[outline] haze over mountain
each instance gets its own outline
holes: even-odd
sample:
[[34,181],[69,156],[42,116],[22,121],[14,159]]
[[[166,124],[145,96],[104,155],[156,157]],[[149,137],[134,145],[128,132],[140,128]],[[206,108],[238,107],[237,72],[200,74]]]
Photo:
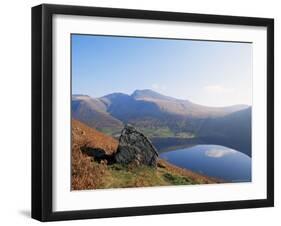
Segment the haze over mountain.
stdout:
[[137,108],[127,109],[126,112],[130,111],[133,114],[138,114],[139,110],[143,113],[155,114],[156,112],[160,113],[164,113],[177,115],[188,116],[199,118],[223,116],[224,115],[250,107],[246,105],[237,105],[225,107],[208,107],[196,104],[188,100],[183,100],[163,95],[154,91],[147,89],[144,90],[138,90],[134,91],[131,95],[120,93],[115,93],[107,95],[98,99],[106,104],[112,114],[114,114],[118,111],[120,111],[120,107],[126,106],[126,108],[130,106],[136,107]]
[[84,95],[72,95],[72,117],[81,121],[92,127],[112,135],[117,136],[125,123],[133,124],[153,140],[157,137],[157,142],[167,138],[176,138],[181,140],[185,139],[186,142],[190,142],[191,138],[200,138],[212,143],[223,144],[236,148],[240,148],[246,154],[251,155],[251,140],[249,136],[251,136],[251,107],[247,105],[236,105],[224,107],[208,107],[193,103],[188,100],[183,100],[163,95],[152,90],[147,89],[143,90],[136,90],[130,95],[122,93],[112,93],[99,98],[94,98]]
[[251,116],[252,110],[250,106],[249,108],[237,111],[225,116],[216,118],[209,119],[204,123],[202,125],[199,132],[200,136],[206,141],[216,143],[234,148],[242,151],[247,155],[251,156]]
[[123,128],[123,123],[117,119],[111,116],[107,111],[106,105],[101,101],[97,98],[92,98],[86,95],[73,95],[72,98],[72,107],[71,105],[72,113],[72,117],[81,121],[82,122],[86,123],[90,127],[99,129],[105,131],[118,131]]

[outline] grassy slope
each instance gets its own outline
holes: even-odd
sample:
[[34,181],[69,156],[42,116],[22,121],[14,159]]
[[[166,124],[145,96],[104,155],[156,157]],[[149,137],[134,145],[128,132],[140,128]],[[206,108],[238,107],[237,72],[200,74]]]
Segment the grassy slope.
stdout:
[[155,186],[172,185],[181,185],[198,184],[202,184],[215,183],[216,180],[196,174],[191,171],[179,168],[166,162],[159,158],[156,169],[146,166],[137,166],[139,167],[131,166],[127,166],[118,164],[114,164],[107,167],[108,171],[108,175],[104,177],[105,183],[100,185],[100,186],[96,188],[104,188],[137,187]]
[[80,151],[80,148],[85,145],[94,148],[98,147],[106,150],[107,154],[111,154],[114,153],[118,145],[118,141],[94,129],[88,127],[84,124],[76,120],[72,120],[72,190],[105,188],[136,187],[171,185],[202,184],[219,182],[217,180],[194,173],[191,171],[179,168],[161,159],[158,160],[157,169],[145,166],[124,165],[116,164],[108,165],[106,162],[96,163],[92,157],[87,156]]
[[117,119],[113,117],[107,112],[106,113],[106,108],[105,104],[98,99],[83,95],[76,95],[72,97],[72,117],[88,125],[93,128],[97,128],[100,130],[104,130],[105,132],[109,131],[111,133],[120,132],[120,131],[123,127],[123,123]]

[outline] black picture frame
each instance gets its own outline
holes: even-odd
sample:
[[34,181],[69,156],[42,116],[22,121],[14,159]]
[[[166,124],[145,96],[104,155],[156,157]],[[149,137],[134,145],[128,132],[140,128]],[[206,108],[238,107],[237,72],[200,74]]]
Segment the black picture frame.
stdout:
[[[188,212],[250,208],[274,206],[274,20],[267,18],[260,18],[214,15],[197,14],[183,13],[124,9],[58,5],[43,4],[32,8],[32,218],[42,221],[71,220],[76,219],[115,217],[143,215]],[[55,212],[52,209],[52,121],[53,97],[52,90],[52,19],[54,14],[75,15],[106,17],[144,19],[152,20],[173,21],[235,25],[262,26],[267,28],[267,198],[254,200],[217,202],[186,204],[176,204],[153,206],[118,208],[86,210],[79,210]]]

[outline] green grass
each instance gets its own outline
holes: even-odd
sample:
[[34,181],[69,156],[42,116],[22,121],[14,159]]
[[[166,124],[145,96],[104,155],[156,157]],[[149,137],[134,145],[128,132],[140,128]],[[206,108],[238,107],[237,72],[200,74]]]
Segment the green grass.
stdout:
[[183,185],[194,184],[194,182],[188,178],[180,175],[177,175],[168,171],[164,168],[159,167],[155,168],[147,166],[136,166],[130,167],[130,165],[113,164],[107,166],[107,172],[104,176],[103,181],[97,188],[115,188],[138,187],[156,186],[171,185]]
[[[140,127],[136,126],[143,134],[151,138],[154,137],[158,137],[169,138],[173,137],[182,138],[194,138],[195,136],[195,134],[188,132],[174,132],[168,127]],[[122,129],[103,128],[97,128],[99,131],[111,136],[115,137],[119,137],[120,134]]]
[[106,128],[96,128],[97,130],[110,136],[114,136],[112,137],[118,136],[120,135],[122,128],[118,129]]
[[139,128],[141,132],[145,135],[149,137],[169,137],[186,138],[194,138],[195,136],[195,134],[188,132],[174,132],[168,127],[159,127],[155,128],[149,127],[151,128],[146,127],[144,128]]
[[130,166],[118,164],[114,164],[107,167],[110,173],[110,177],[106,178],[107,183],[106,187],[108,188],[121,187],[134,187],[149,186],[164,185],[167,183],[162,178],[158,176],[157,171],[155,168],[150,167],[146,166],[142,166],[134,167],[130,168]]
[[182,138],[195,138],[196,137],[194,133],[186,132],[180,132],[178,133],[177,134],[176,132],[175,137]]
[[172,184],[173,185],[179,185],[194,184],[191,180],[185,177],[180,176],[171,174],[172,173],[164,173],[163,176],[164,178],[167,182]]
[[150,137],[154,137],[158,136],[163,137],[170,137],[174,136],[174,133],[167,127],[150,128],[146,127],[147,128],[140,128],[140,131],[146,135],[146,136]]

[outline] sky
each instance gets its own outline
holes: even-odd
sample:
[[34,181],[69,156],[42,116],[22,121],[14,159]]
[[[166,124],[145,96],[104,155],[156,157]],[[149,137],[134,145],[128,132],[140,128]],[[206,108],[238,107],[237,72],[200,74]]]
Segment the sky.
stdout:
[[95,97],[99,97],[116,92],[120,92],[130,94],[137,89],[151,89],[162,94],[181,99],[186,99],[198,104],[209,106],[227,106],[237,104],[252,104],[252,43],[216,42],[210,41],[145,38],[86,35],[73,35],[71,40],[72,50],[72,94],[83,94]]

